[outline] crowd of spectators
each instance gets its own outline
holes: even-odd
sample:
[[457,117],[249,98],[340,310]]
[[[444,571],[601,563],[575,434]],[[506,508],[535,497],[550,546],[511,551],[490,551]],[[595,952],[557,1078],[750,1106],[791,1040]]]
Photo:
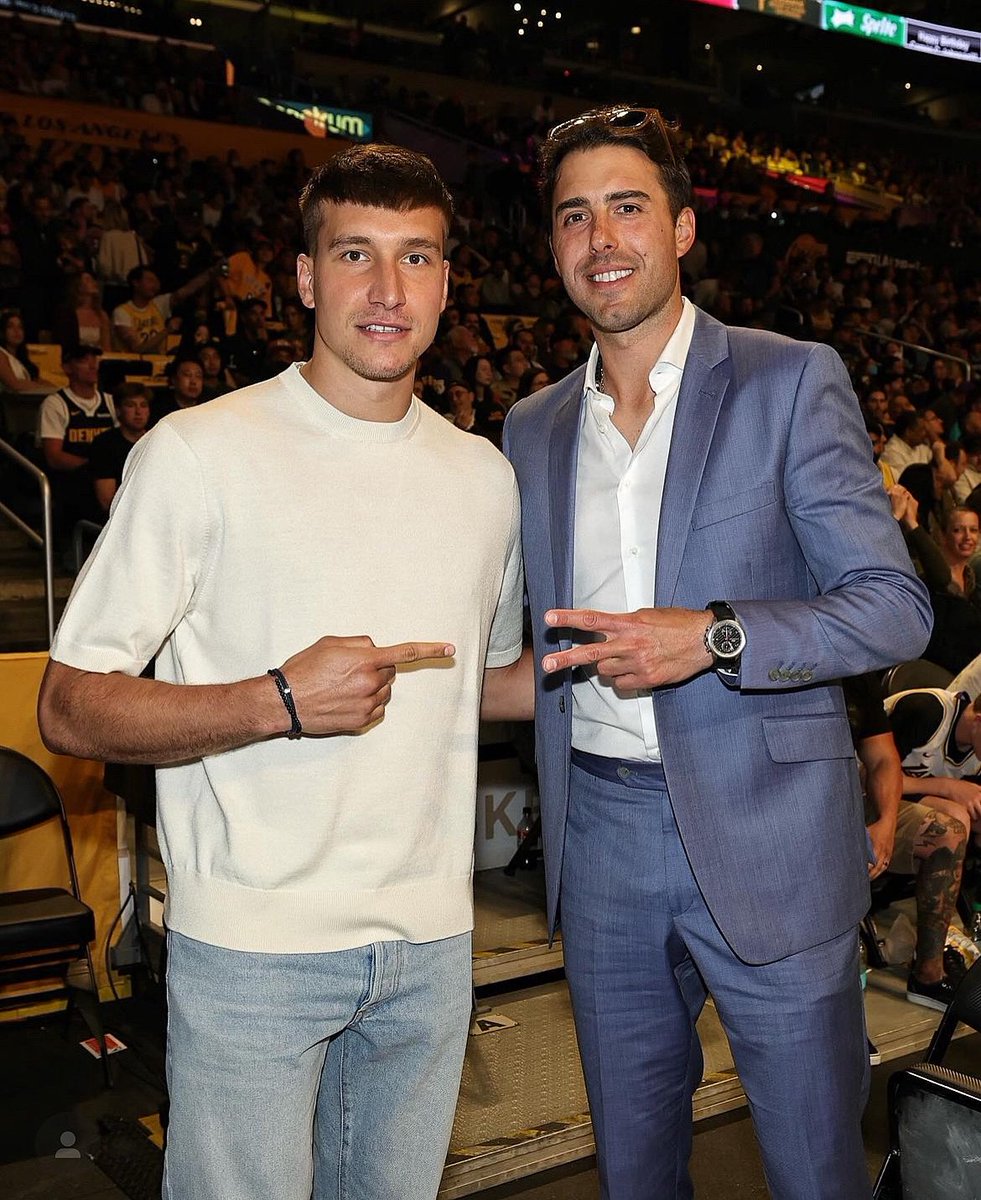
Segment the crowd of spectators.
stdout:
[[[14,118],[0,114],[0,391],[42,394],[35,452],[52,477],[64,535],[78,518],[105,519],[130,449],[161,416],[269,377],[310,354],[314,322],[297,293],[295,259],[303,244],[296,200],[309,174],[302,154],[245,165],[236,152],[195,160],[181,145],[164,152],[148,138],[135,150],[25,140]],[[979,518],[981,511],[981,184],[966,170],[940,172],[895,150],[850,149],[824,141],[789,146],[770,135],[716,125],[689,129],[685,148],[696,190],[699,237],[681,264],[685,292],[700,306],[726,322],[770,329],[834,345],[850,373],[897,520],[933,598],[936,626],[927,657],[955,673],[981,653]],[[507,107],[489,118],[454,99],[400,89],[381,74],[356,94],[339,82],[321,98],[347,106],[394,109],[498,152],[495,163],[473,156],[449,240],[450,296],[434,343],[417,364],[416,394],[459,427],[498,443],[511,405],[584,363],[592,344],[589,323],[569,303],[553,265],[546,228],[535,206],[533,168],[537,146],[556,116],[548,95],[530,113]],[[108,42],[97,55],[68,28],[42,34],[15,29],[0,71],[0,87],[44,96],[109,101],[151,113],[228,119],[235,108],[220,85],[220,61],[158,43],[133,54]],[[57,344],[66,381],[44,378],[28,347]],[[834,189],[843,182],[867,189],[869,207],[849,206]],[[829,181],[814,191],[787,182],[792,173]],[[166,367],[141,381],[137,361]]]
[[[823,140],[792,147],[765,133],[714,125],[687,130],[685,147],[696,189],[699,237],[682,264],[686,292],[702,307],[729,323],[754,325],[829,342],[841,353],[861,400],[890,485],[911,465],[922,468],[899,519],[922,526],[936,539],[954,504],[967,501],[964,479],[981,480],[981,455],[971,439],[981,436],[981,409],[970,377],[981,366],[980,241],[981,186],[967,170],[938,172],[895,149],[850,148]],[[301,153],[244,166],[236,152],[196,161],[179,145],[164,152],[147,137],[138,150],[24,141],[15,119],[0,115],[0,381],[7,390],[38,389],[28,343],[86,344],[111,355],[166,355],[201,364],[203,399],[266,377],[308,354],[313,324],[296,290],[295,257],[302,244],[295,201],[308,173]],[[583,362],[591,344],[588,323],[570,307],[554,270],[546,233],[534,203],[534,153],[555,116],[553,98],[544,95],[531,112],[506,105],[491,117],[466,108],[451,95],[411,94],[380,73],[356,96],[341,79],[327,100],[402,111],[498,151],[493,163],[475,156],[457,200],[458,217],[450,238],[450,297],[436,342],[420,362],[416,391],[458,425],[497,440],[509,405]],[[0,86],[47,96],[109,100],[153,113],[224,116],[220,58],[170,44],[102,42],[97,52],[71,27],[25,26],[13,20]],[[860,184],[873,198],[867,209],[843,203],[835,187]],[[805,190],[786,181],[792,173],[829,180],[825,190]],[[179,395],[172,384],[152,405],[150,423]],[[122,380],[107,360],[100,375],[106,387]],[[473,38],[461,25],[456,40]]]

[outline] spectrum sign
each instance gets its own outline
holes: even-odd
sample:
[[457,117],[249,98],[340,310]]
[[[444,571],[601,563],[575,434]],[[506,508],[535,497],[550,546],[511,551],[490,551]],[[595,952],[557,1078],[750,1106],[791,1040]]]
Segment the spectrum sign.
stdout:
[[259,96],[258,101],[262,104],[302,122],[307,134],[317,137],[337,136],[360,142],[371,141],[373,133],[373,119],[371,113],[320,106],[316,104],[284,99],[276,100]]

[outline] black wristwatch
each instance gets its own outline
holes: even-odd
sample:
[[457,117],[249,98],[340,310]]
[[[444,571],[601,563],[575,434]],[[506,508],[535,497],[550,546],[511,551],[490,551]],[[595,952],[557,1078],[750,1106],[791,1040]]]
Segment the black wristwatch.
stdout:
[[706,649],[712,657],[714,669],[725,681],[731,682],[739,678],[741,663],[741,655],[746,643],[745,631],[731,606],[726,601],[712,601],[705,607],[712,613],[714,620],[705,631],[704,642]]

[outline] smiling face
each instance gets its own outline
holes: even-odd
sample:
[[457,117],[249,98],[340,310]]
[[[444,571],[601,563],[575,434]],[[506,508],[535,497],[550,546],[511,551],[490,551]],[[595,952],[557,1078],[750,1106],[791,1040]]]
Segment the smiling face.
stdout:
[[418,357],[432,342],[447,293],[447,266],[443,257],[446,218],[438,208],[428,207],[400,211],[350,204],[325,203],[315,256],[299,255],[297,267],[298,290],[304,305],[315,310],[315,339],[311,381],[321,392],[335,380],[349,391],[361,381],[373,383],[411,382]]
[[571,300],[585,313],[598,333],[618,334],[636,330],[673,328],[681,312],[679,261],[694,241],[694,213],[685,207],[674,221],[658,167],[635,147],[605,145],[592,149],[570,152],[561,162],[553,196],[552,213],[552,246],[556,265]]
[[979,541],[979,519],[976,513],[965,509],[955,509],[950,516],[945,537],[945,543],[948,554],[952,559],[967,563],[977,550]]

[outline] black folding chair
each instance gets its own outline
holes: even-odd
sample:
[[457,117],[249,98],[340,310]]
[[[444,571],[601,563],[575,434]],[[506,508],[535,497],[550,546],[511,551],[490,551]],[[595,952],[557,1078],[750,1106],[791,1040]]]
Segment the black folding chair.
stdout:
[[924,659],[915,659],[908,662],[899,664],[887,670],[884,674],[882,682],[884,695],[890,696],[902,691],[926,688],[946,688],[955,676],[944,667]]
[[[7,838],[54,820],[59,821],[71,890],[58,886],[0,892],[0,984],[43,983],[47,986],[0,995],[0,1009],[20,1008],[28,1003],[66,997],[66,1018],[75,1002],[98,1043],[107,1087],[113,1084],[104,1036],[97,985],[89,943],[95,940],[95,919],[92,910],[81,900],[71,835],[61,795],[48,774],[28,757],[12,749],[0,746],[0,838]],[[69,968],[85,960],[91,990],[76,987],[69,979]]]
[[[981,1032],[981,959],[962,978],[929,1044],[923,1064],[894,1073],[889,1079],[889,1114],[890,1148],[875,1184],[872,1200],[901,1200],[903,1195],[902,1176],[903,1143],[909,1120],[905,1107],[911,1096],[916,1096],[920,1112],[935,1112],[937,1103],[946,1104],[952,1112],[962,1109],[970,1114],[981,1114],[981,1080],[949,1071],[941,1065],[958,1023],[962,1022]],[[925,1144],[932,1135],[930,1130],[922,1129],[918,1140]],[[944,1164],[937,1162],[936,1169],[939,1177]],[[950,1194],[947,1200],[961,1200],[961,1196]],[[948,1118],[940,1115],[940,1121],[943,1125]],[[931,1098],[924,1103],[923,1096]],[[970,1200],[978,1193],[971,1193]]]

